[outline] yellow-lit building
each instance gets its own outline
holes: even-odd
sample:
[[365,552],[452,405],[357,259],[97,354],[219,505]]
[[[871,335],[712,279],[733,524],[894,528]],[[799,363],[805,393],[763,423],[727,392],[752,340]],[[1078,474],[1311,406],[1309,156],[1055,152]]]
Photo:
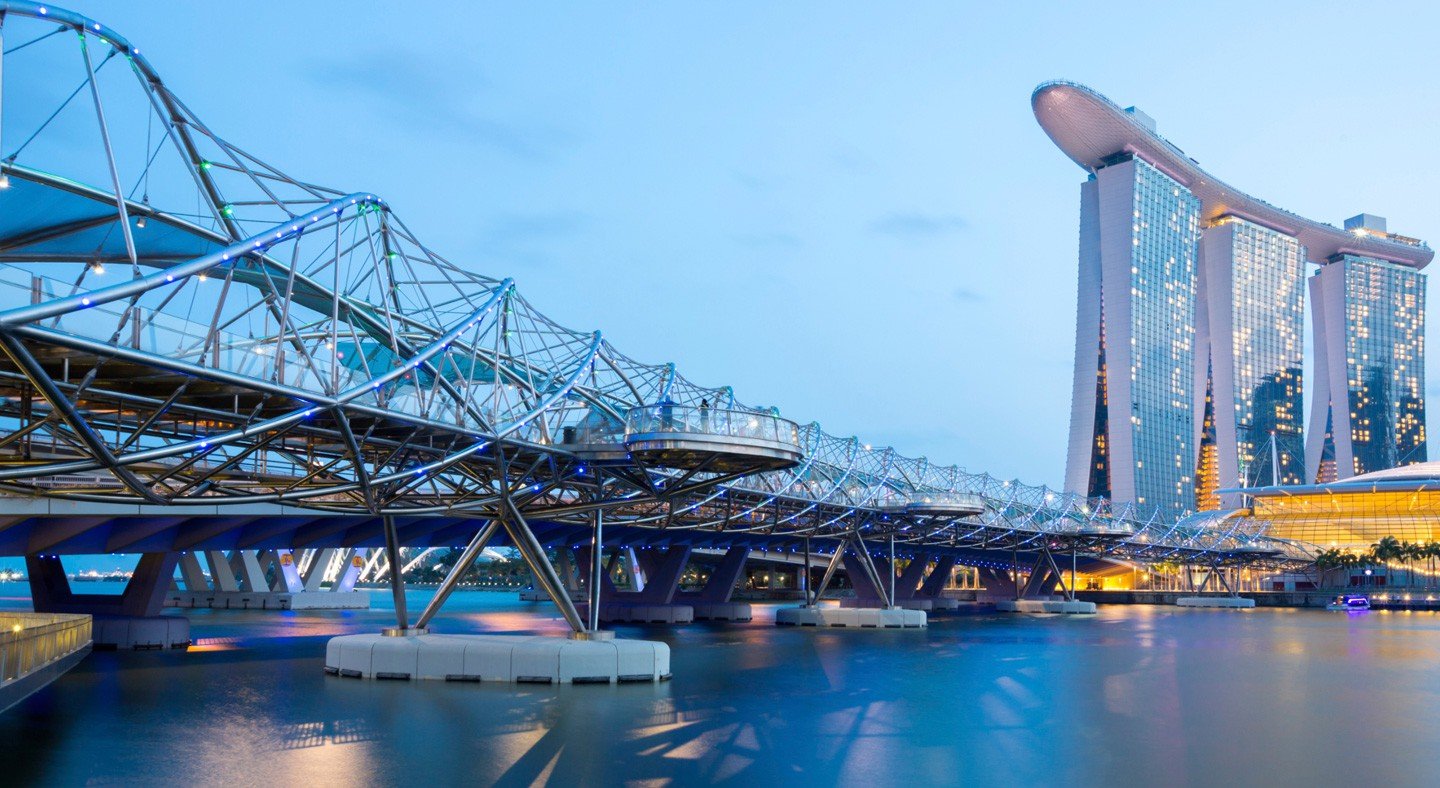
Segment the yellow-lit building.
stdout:
[[1379,471],[1325,484],[1262,488],[1245,491],[1252,501],[1248,515],[1268,525],[1267,535],[1309,543],[1323,549],[1332,548],[1363,550],[1387,536],[1415,543],[1440,541],[1440,462],[1427,462]]

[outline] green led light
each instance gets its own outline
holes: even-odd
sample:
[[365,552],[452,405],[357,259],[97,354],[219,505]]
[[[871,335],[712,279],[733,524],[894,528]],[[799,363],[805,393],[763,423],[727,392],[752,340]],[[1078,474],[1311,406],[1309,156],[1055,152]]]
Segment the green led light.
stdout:
[[221,212],[223,216],[227,217],[233,217],[234,213],[233,207],[227,204],[222,207]]
[[207,160],[202,160],[199,165],[202,170],[209,170],[213,164]]

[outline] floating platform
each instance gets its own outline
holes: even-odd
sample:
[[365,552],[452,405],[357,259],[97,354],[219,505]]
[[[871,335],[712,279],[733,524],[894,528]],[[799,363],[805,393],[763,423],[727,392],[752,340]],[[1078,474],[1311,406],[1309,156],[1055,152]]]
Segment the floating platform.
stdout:
[[332,591],[278,592],[230,592],[199,591],[195,592],[173,592],[167,595],[165,606],[182,608],[233,609],[264,609],[285,610],[366,609],[370,607],[371,595],[365,591],[336,592]]
[[[548,602],[552,601],[549,595],[542,589],[536,589],[532,588],[519,591],[519,600],[527,602]],[[575,602],[583,601],[583,595],[576,592],[570,592],[571,600]]]
[[[930,612],[935,611],[948,611],[957,609],[960,603],[956,600],[945,598],[918,597],[900,600],[894,606],[904,609]],[[847,609],[861,609],[865,607],[873,607],[877,604],[873,601],[863,601],[852,598],[845,598],[840,600],[841,607]]]
[[[599,620],[608,623],[642,623],[671,624],[692,623],[696,618],[696,610],[691,604],[650,604],[627,602],[601,602]],[[586,604],[582,609],[589,608]]]
[[925,628],[929,619],[924,611],[892,608],[785,607],[776,610],[776,626],[832,627],[839,628]]
[[670,679],[670,646],[660,642],[619,639],[576,640],[555,636],[425,634],[394,637],[377,634],[362,634],[333,637],[326,646],[325,672],[334,676],[371,679],[426,680],[560,684],[656,682]]
[[995,601],[996,610],[1000,612],[1075,614],[1085,615],[1098,613],[1096,603],[1084,601],[1025,599],[1016,600],[1007,599]]
[[1254,599],[1227,596],[1207,597],[1179,597],[1175,603],[1178,607],[1201,608],[1215,608],[1246,609],[1253,608],[1257,605]]
[[751,604],[744,602],[691,602],[690,605],[693,609],[694,621],[715,621],[748,622],[752,620],[753,614]]
[[181,616],[157,616],[137,617],[101,614],[97,614],[92,617],[92,641],[94,650],[141,650],[184,649],[191,645],[189,620]]

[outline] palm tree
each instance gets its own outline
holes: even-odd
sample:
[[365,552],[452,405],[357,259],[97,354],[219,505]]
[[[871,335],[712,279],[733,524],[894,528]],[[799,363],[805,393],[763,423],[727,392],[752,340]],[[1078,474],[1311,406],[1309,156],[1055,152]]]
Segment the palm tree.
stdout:
[[1390,586],[1390,569],[1389,562],[1399,557],[1402,547],[1400,541],[1392,535],[1383,537],[1376,543],[1371,546],[1371,552],[1374,562],[1384,565],[1385,569],[1386,587]]
[[1320,551],[1315,557],[1314,564],[1319,573],[1319,587],[1326,587],[1326,577],[1328,570],[1344,568],[1348,567],[1350,558],[1349,554],[1333,548]]
[[1425,581],[1425,587],[1428,588],[1432,585],[1435,573],[1435,559],[1440,557],[1440,543],[1433,541],[1423,543],[1422,550],[1423,554],[1427,561],[1428,571]]
[[1342,557],[1343,565],[1347,571],[1347,578],[1346,585],[1350,584],[1349,579],[1354,570],[1363,569],[1371,563],[1369,555],[1351,552],[1345,552]]

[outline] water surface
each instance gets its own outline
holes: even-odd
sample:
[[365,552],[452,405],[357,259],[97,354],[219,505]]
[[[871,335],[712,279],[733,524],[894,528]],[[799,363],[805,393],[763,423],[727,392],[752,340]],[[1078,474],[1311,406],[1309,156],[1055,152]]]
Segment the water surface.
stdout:
[[[658,685],[560,687],[363,681],[324,676],[325,640],[336,634],[372,631],[393,620],[387,593],[374,591],[376,609],[361,612],[189,611],[197,647],[188,652],[95,653],[56,683],[0,717],[0,757],[13,781],[46,783],[361,784],[549,781],[556,784],[818,782],[863,785],[999,782],[1010,784],[1434,784],[1440,749],[1440,614],[1282,610],[1225,611],[1103,605],[1099,616],[1084,618],[981,614],[934,620],[925,631],[794,630],[772,627],[773,607],[758,607],[756,623],[618,628],[622,636],[661,639],[671,644],[674,681]],[[518,602],[512,592],[459,592],[433,627],[436,631],[565,632],[549,604]],[[0,584],[0,607],[29,607],[24,585]],[[416,591],[408,602],[417,611],[431,592]]]

